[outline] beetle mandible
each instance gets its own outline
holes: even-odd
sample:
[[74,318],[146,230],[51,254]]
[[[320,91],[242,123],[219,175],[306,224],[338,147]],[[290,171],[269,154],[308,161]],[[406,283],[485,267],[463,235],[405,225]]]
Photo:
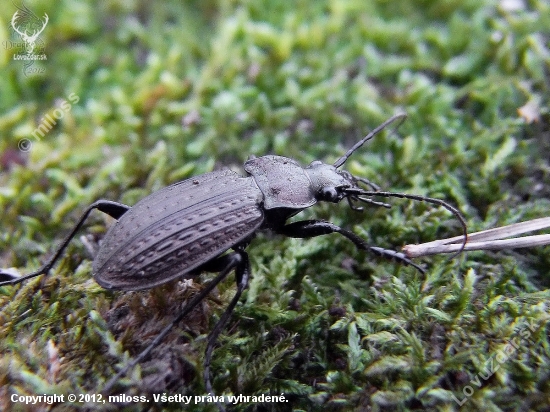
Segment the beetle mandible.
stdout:
[[391,123],[397,120],[403,121],[406,114],[397,114],[376,128],[352,147],[332,165],[317,161],[304,168],[290,158],[272,155],[249,158],[244,165],[247,178],[227,169],[211,172],[176,183],[151,194],[132,207],[108,200],[99,200],[88,207],[72,230],[46,263],[40,269],[21,277],[16,277],[9,271],[0,271],[0,285],[15,284],[50,271],[92,210],[97,209],[117,219],[108,231],[93,262],[93,277],[104,288],[128,291],[150,288],[177,278],[194,278],[203,271],[220,272],[207,286],[189,302],[173,321],[160,333],[146,349],[109,381],[103,392],[109,392],[121,376],[147,356],[178,322],[186,315],[220,282],[234,269],[236,275],[237,290],[229,305],[209,335],[204,362],[204,378],[207,392],[211,393],[210,362],[214,345],[248,283],[251,274],[248,255],[244,250],[258,230],[267,229],[290,237],[307,238],[333,233],[339,233],[354,243],[357,248],[400,261],[423,272],[422,268],[407,258],[404,254],[370,245],[358,235],[329,222],[318,220],[309,220],[286,223],[288,218],[321,201],[337,203],[346,198],[352,210],[362,210],[355,203],[360,202],[386,207],[390,206],[371,197],[397,197],[428,202],[445,208],[455,215],[462,225],[464,236],[463,247],[467,238],[467,227],[464,219],[458,210],[442,200],[409,194],[380,191],[379,187],[365,179],[339,169],[356,150]]

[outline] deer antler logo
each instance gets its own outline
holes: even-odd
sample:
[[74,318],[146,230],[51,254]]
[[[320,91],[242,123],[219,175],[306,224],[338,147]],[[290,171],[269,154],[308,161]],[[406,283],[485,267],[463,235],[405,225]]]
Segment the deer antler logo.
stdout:
[[26,44],[26,50],[29,55],[34,51],[36,41],[41,32],[43,31],[49,20],[48,16],[45,12],[43,26],[39,29],[34,31],[32,35],[28,35],[26,29],[22,33],[16,26],[16,21],[18,17],[18,11],[16,11],[12,17],[11,24],[14,30],[20,35],[22,39]]

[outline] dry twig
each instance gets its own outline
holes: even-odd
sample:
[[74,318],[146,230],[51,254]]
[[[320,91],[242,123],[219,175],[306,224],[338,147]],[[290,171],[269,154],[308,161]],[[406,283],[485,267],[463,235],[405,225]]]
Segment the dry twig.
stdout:
[[[467,242],[464,246],[463,251],[512,249],[547,245],[550,244],[550,234],[535,235],[522,237],[512,237],[526,233],[550,227],[550,217],[546,217],[528,221],[468,234]],[[450,238],[438,240],[417,245],[407,245],[403,247],[404,254],[410,258],[445,253],[451,253],[459,251],[462,248],[463,236],[458,236]]]

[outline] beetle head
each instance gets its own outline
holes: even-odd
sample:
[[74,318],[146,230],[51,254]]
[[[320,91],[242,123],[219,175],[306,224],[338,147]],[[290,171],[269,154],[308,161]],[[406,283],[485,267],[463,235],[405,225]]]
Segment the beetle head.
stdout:
[[380,188],[366,179],[354,176],[346,170],[339,170],[333,165],[326,164],[320,161],[313,161],[305,170],[311,182],[311,187],[316,199],[317,200],[337,203],[345,197],[353,210],[362,210],[362,208],[357,206],[353,203],[358,201],[386,207],[391,207],[387,204],[362,197],[360,195],[367,192],[358,184],[362,183],[375,190],[379,190]]
[[390,205],[358,197],[363,188],[359,187],[359,182],[364,183],[375,191],[381,189],[365,179],[353,176],[352,174],[344,170],[338,170],[355,151],[387,126],[396,120],[402,121],[406,118],[406,114],[402,113],[392,117],[372,131],[350,149],[331,166],[320,161],[313,161],[305,170],[309,177],[315,197],[319,201],[328,201],[336,203],[346,197],[352,209],[361,210],[361,208],[354,205],[351,201],[362,201],[368,203],[372,203],[388,207]]
[[[352,175],[347,171],[339,169],[356,150],[386,127],[395,121],[400,120],[394,130],[405,120],[406,114],[402,113],[393,116],[372,131],[351,148],[332,165],[327,165],[320,161],[313,161],[305,170],[311,182],[315,197],[319,201],[325,201],[338,202],[346,198],[351,208],[359,211],[363,209],[355,204],[359,202],[389,208],[389,204],[373,200],[372,197],[394,197],[426,202],[444,207],[458,219],[463,229],[464,239],[461,250],[457,254],[461,252],[467,240],[467,227],[464,218],[457,209],[442,200],[418,195],[390,192],[382,192],[379,187],[366,179]],[[363,188],[367,185],[371,190]]]
[[305,170],[311,182],[311,187],[317,200],[322,201],[339,202],[342,198],[346,196],[344,190],[354,185],[352,180],[348,178],[352,176],[348,173],[344,174],[332,165],[326,164],[320,161],[313,161]]

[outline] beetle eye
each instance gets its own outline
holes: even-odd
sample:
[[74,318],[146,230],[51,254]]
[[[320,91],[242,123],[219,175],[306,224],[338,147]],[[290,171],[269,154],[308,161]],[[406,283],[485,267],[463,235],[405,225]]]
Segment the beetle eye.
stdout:
[[311,167],[312,166],[317,166],[323,164],[323,162],[319,160],[315,160],[311,162],[309,166]]
[[321,198],[322,200],[326,201],[337,202],[338,200],[338,194],[337,190],[333,187],[323,187],[320,192]]

